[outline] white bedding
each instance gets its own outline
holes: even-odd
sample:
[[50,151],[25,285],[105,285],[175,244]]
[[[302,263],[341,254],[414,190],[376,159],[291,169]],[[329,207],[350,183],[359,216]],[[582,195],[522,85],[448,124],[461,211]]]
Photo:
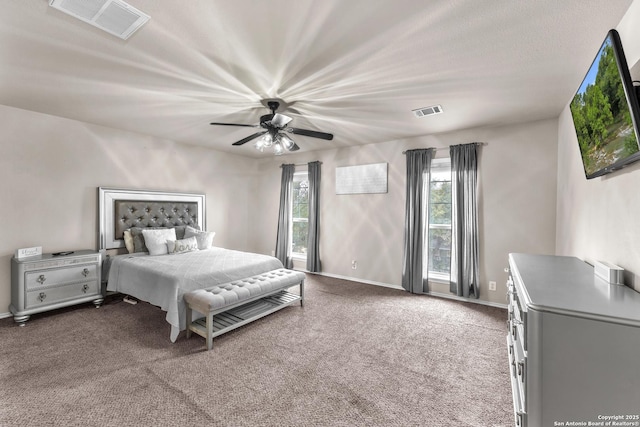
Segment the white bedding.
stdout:
[[207,250],[171,255],[152,256],[135,254],[119,255],[112,258],[108,276],[107,290],[127,294],[157,306],[167,312],[166,319],[171,326],[170,341],[175,342],[180,331],[186,329],[185,308],[183,297],[184,293],[197,289],[207,288],[284,267],[281,262],[275,257],[214,247]]

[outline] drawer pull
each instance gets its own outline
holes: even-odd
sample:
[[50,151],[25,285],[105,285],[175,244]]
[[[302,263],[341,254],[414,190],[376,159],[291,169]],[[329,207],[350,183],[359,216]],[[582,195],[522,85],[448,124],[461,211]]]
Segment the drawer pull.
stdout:
[[43,284],[46,280],[46,279],[45,275],[41,274],[36,281],[41,284]]
[[517,326],[523,324],[523,322],[516,318],[514,318],[513,320],[512,318],[511,332],[514,340],[518,339],[517,338]]
[[83,293],[87,293],[88,289],[89,289],[89,285],[88,284],[84,284],[82,289]]
[[524,377],[524,363],[523,361],[519,361],[517,364],[517,372],[518,376],[523,377]]
[[46,293],[42,292],[40,292],[38,298],[41,302],[44,301],[46,297]]
[[90,271],[86,268],[84,268],[82,272],[82,274],[85,278],[86,277],[90,274]]

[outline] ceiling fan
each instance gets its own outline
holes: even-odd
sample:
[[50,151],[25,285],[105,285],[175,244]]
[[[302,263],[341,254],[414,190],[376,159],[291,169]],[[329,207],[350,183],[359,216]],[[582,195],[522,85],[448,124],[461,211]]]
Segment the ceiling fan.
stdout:
[[289,151],[297,151],[300,147],[285,133],[289,133],[328,140],[333,140],[333,134],[291,127],[287,127],[293,118],[276,112],[280,105],[280,102],[276,100],[266,100],[265,103],[272,113],[261,116],[259,124],[254,125],[227,123],[211,122],[212,125],[252,127],[259,127],[263,129],[232,144],[235,146],[240,146],[256,138],[261,137],[256,141],[255,146],[258,150],[262,151],[266,148],[273,147],[275,155],[283,154],[285,149]]

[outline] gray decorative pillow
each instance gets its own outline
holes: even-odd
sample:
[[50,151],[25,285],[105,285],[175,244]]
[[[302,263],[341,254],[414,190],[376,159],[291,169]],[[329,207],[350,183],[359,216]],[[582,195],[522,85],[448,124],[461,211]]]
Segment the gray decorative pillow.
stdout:
[[166,229],[166,227],[132,227],[130,230],[133,242],[134,252],[148,252],[148,249],[145,243],[144,237],[141,230],[162,229]]
[[184,226],[178,226],[172,227],[175,229],[176,237],[179,241],[180,240],[184,239],[185,233],[187,226],[183,225]]
[[144,237],[141,230],[152,230],[165,229],[168,227],[133,227],[128,230],[130,230],[131,237],[133,242],[134,252],[148,252],[148,249],[145,243]]
[[212,242],[215,235],[215,232],[200,231],[192,227],[187,226],[185,232],[185,238],[194,237],[197,239],[198,249],[203,250],[210,249],[212,246]]
[[170,240],[167,240],[167,248],[169,254],[176,254],[194,251],[198,251],[198,246],[197,241],[195,237],[192,237],[174,241]]
[[123,233],[123,238],[125,245],[126,248],[129,254],[134,252],[134,248],[133,239],[131,235],[131,231],[126,229]]

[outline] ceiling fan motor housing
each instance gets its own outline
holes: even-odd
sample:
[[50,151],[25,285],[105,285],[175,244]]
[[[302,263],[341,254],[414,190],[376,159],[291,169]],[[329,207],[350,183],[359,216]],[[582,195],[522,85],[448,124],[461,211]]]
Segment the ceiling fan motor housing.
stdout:
[[277,101],[269,101],[267,104],[269,109],[271,109],[272,113],[275,114],[275,112],[279,107],[280,103]]
[[260,117],[260,126],[264,128],[268,128],[266,122],[270,122],[274,116],[274,114],[268,114]]

